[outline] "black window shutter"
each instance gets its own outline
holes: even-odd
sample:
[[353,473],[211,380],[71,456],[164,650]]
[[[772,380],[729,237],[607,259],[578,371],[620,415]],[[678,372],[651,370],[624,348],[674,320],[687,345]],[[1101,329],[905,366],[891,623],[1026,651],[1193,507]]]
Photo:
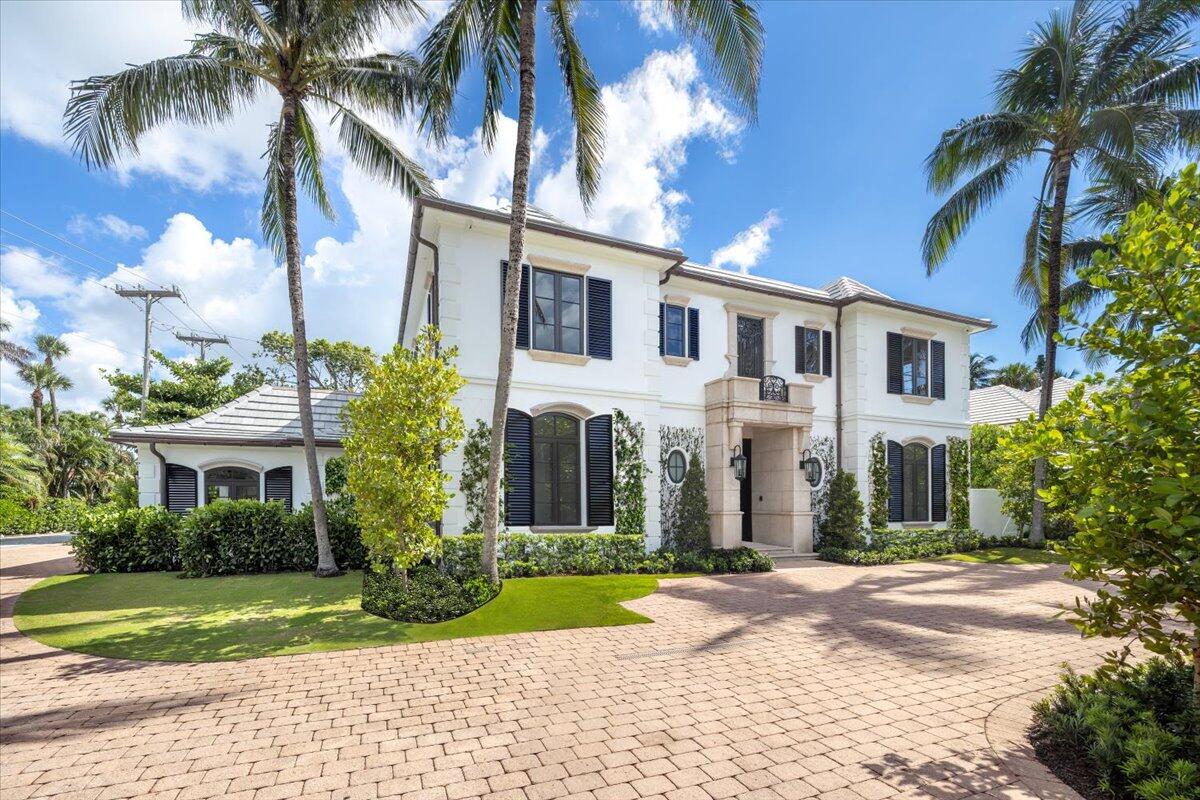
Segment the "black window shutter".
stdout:
[[588,277],[586,281],[587,305],[587,352],[592,357],[612,360],[612,285],[610,280]]
[[699,309],[693,308],[687,308],[688,342],[688,357],[693,360],[700,360],[700,338],[699,315]]
[[903,449],[900,444],[888,439],[887,445],[888,480],[889,490],[889,522],[899,522],[903,520]]
[[613,460],[612,419],[611,415],[599,415],[586,420],[585,427],[587,483],[587,520],[589,525],[613,525]]
[[947,517],[947,508],[946,491],[947,487],[946,474],[946,447],[943,443],[931,448],[930,458],[931,514],[931,519],[935,522],[945,522]]
[[665,303],[661,302],[659,304],[659,350],[660,356],[665,355]]
[[898,333],[887,332],[887,394],[903,394],[902,357],[902,335]]
[[288,466],[273,469],[266,472],[264,476],[265,488],[265,501],[269,502],[277,500],[282,502],[285,508],[289,513],[293,510],[292,489],[292,467]]
[[832,333],[828,331],[822,331],[822,374],[828,377],[832,377],[832,346]]
[[[530,270],[528,265],[523,265],[521,272],[520,293],[518,305],[518,316],[516,338],[516,348],[521,349],[530,349],[530,311],[529,300]],[[501,262],[501,282],[500,287],[501,309],[503,309],[504,293],[508,262]]]
[[945,399],[945,342],[933,340],[930,344],[931,382],[931,396],[937,399]]
[[505,505],[507,524],[518,526],[533,524],[532,447],[532,417],[516,409],[508,409],[505,430],[506,464],[505,470],[506,480]]
[[804,326],[795,326],[795,372],[798,374],[804,374],[805,358],[804,345],[806,337]]
[[184,514],[197,507],[197,474],[194,469],[181,465],[168,463],[166,467],[166,487],[167,495],[164,503],[168,511],[180,514]]

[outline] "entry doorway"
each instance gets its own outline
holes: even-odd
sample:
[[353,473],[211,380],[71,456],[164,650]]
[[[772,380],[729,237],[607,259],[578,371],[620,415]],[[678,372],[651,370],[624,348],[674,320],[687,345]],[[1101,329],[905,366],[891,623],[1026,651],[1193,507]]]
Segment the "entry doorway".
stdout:
[[740,485],[741,535],[743,541],[753,541],[753,524],[752,501],[753,494],[752,483],[753,466],[752,449],[752,440],[744,437],[741,444],[741,453],[746,459],[746,471],[745,476]]

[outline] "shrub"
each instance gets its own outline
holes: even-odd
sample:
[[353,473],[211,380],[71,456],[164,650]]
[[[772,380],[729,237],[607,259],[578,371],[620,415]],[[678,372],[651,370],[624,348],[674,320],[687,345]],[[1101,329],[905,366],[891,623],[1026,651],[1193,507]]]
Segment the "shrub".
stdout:
[[996,472],[1000,459],[999,438],[1004,429],[999,426],[986,423],[978,423],[971,426],[970,445],[970,487],[975,488],[998,488],[998,479]]
[[986,540],[976,532],[938,529],[921,529],[893,530],[887,529],[872,532],[870,545],[865,547],[852,547],[822,546],[818,556],[823,560],[852,565],[876,565],[893,563],[897,561],[929,558],[959,552],[968,552],[979,549]]
[[25,503],[8,498],[0,501],[0,535],[27,535],[78,531],[85,521],[91,509],[86,502],[77,498],[51,498],[32,508]]
[[650,471],[644,456],[644,424],[632,420],[622,409],[615,409],[613,415],[613,430],[615,454],[613,500],[616,531],[623,534],[644,535],[646,511],[645,480]]
[[762,552],[746,547],[729,549],[712,549],[701,551],[675,554],[673,567],[676,572],[698,572],[708,574],[735,574],[772,571],[774,565],[772,559]]
[[951,436],[947,438],[947,454],[949,487],[949,528],[956,530],[966,530],[970,528],[970,494],[968,439],[960,437]]
[[694,446],[688,456],[688,466],[679,493],[678,527],[672,549],[678,552],[689,552],[707,550],[711,545],[710,522],[708,501],[703,460],[700,449]]
[[[328,534],[336,563],[343,569],[360,569],[365,566],[367,556],[356,514],[354,499],[346,494],[325,502]],[[302,570],[314,569],[317,562],[315,535],[311,504],[305,504],[296,514],[291,523],[301,528],[299,542],[303,549]]]
[[181,519],[158,505],[142,508],[126,509],[100,508],[92,511],[83,518],[76,534],[71,541],[71,550],[82,572],[126,572],[175,570],[179,568],[179,551],[177,535]]
[[432,623],[444,621],[465,615],[493,599],[500,591],[500,585],[491,583],[481,576],[459,578],[441,572],[426,563],[406,572],[367,570],[364,575],[361,605],[364,611],[378,616],[403,622]]
[[869,439],[869,467],[868,474],[869,496],[869,516],[868,525],[872,530],[886,528],[889,520],[889,506],[890,492],[885,440],[882,432],[878,432]]
[[1033,734],[1040,753],[1059,759],[1065,754],[1078,763],[1085,763],[1100,788],[1119,800],[1183,800],[1200,796],[1200,712],[1192,697],[1192,672],[1189,665],[1155,658],[1145,663],[1083,677],[1067,671],[1054,693],[1036,705]]
[[856,479],[853,474],[847,471],[840,471],[830,480],[827,512],[818,532],[819,543],[821,548],[861,549],[866,546],[862,530],[864,508],[860,497]]

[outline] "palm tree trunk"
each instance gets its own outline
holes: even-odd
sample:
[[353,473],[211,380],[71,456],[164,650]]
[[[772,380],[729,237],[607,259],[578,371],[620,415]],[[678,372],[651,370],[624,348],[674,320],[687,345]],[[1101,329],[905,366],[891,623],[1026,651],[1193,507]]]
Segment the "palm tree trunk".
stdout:
[[516,340],[521,268],[524,258],[527,201],[534,115],[536,0],[525,0],[521,5],[519,24],[519,108],[512,195],[508,269],[505,282],[499,359],[491,428],[488,476],[484,500],[482,572],[492,583],[498,582],[497,535],[499,524],[499,500],[504,462],[506,418],[511,386]]
[[[58,428],[60,419],[56,399],[56,391],[53,385],[48,387],[51,412],[52,419],[55,427]],[[48,356],[43,360],[46,366],[52,368],[54,366],[52,358]]]
[[43,396],[40,388],[35,388],[31,395],[31,402],[33,410],[36,430],[40,433],[43,426],[43,416],[42,412],[43,402]]
[[306,466],[309,478],[318,561],[315,573],[317,577],[329,577],[341,574],[335,561],[329,540],[323,490],[316,454],[315,434],[311,401],[311,389],[302,286],[295,179],[296,142],[295,119],[297,98],[285,94],[283,102],[282,145],[281,149],[282,191],[288,286],[294,342],[298,402]]
[[[1045,348],[1041,390],[1039,400],[1038,419],[1042,420],[1051,406],[1055,371],[1057,344],[1055,340],[1060,324],[1061,288],[1061,265],[1063,234],[1067,196],[1071,174],[1072,153],[1062,153],[1056,158],[1052,155],[1054,176],[1054,200],[1052,209],[1047,258],[1047,290],[1046,305],[1043,311],[1045,315]],[[1034,467],[1034,482],[1030,540],[1038,543],[1044,540],[1044,505],[1039,492],[1045,488],[1047,467],[1046,458],[1037,458]]]

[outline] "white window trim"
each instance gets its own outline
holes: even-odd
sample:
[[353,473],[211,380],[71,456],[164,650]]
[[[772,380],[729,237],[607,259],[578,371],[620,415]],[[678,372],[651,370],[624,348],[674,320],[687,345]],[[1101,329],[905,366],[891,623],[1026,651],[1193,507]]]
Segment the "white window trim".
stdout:
[[[688,356],[689,348],[688,312],[689,308],[686,302],[688,298],[670,295],[663,298],[663,311],[662,324],[664,328],[662,335],[663,351],[661,355],[664,362],[676,366],[687,366],[691,360]],[[682,309],[682,354],[678,355],[666,353],[666,309],[671,306]],[[681,300],[685,302],[677,302]]]
[[[932,450],[935,445],[934,441],[928,437],[919,435],[906,438],[900,441],[902,448],[910,444],[920,444],[926,448],[926,459],[927,508],[929,513],[928,517],[922,520],[901,520],[902,527],[918,528],[926,528],[936,524],[932,518],[932,483]],[[903,452],[901,457],[902,487],[902,493],[904,482],[904,460]],[[902,504],[902,517],[903,515],[903,502]]]
[[[527,258],[530,264],[530,278],[528,287],[529,321],[529,347],[527,351],[534,360],[544,361],[563,364],[584,365],[588,363],[591,357],[588,353],[588,304],[586,276],[583,272],[574,272],[570,270],[547,266],[539,266]],[[535,289],[537,270],[568,275],[580,278],[580,353],[571,353],[554,350],[546,350],[534,346],[536,325],[534,318],[537,295]],[[584,267],[586,273],[587,265],[572,265],[568,262],[556,262],[568,266]],[[553,261],[553,259],[540,259],[544,261]]]
[[[932,369],[931,344],[933,333],[926,331],[916,331],[914,333],[929,334],[929,337],[913,335],[913,329],[907,328],[901,328],[901,359],[900,363],[901,375],[901,397],[904,401],[922,404],[931,404],[934,399],[932,395]],[[904,391],[904,338],[912,339],[923,343],[925,348],[926,379],[925,392],[920,394]]]

